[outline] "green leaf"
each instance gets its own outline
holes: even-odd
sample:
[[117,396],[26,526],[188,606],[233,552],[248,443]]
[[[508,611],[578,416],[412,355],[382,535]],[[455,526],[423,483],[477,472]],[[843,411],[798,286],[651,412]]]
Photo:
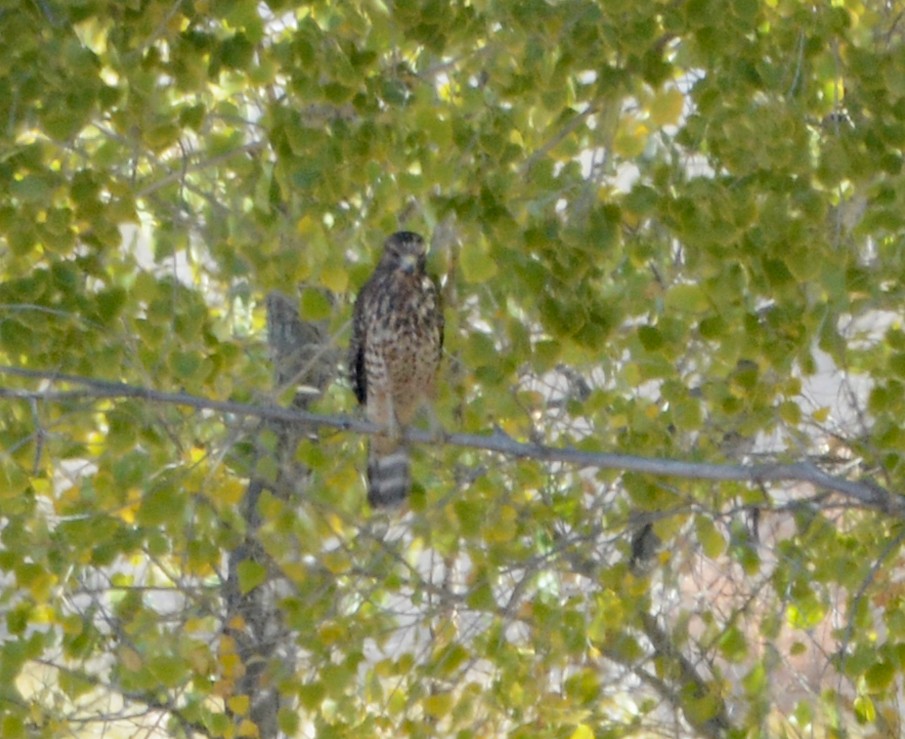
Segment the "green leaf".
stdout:
[[730,626],[719,638],[718,645],[721,653],[725,658],[731,662],[740,662],[748,656],[748,643],[744,633],[735,626]]
[[184,492],[169,485],[159,485],[144,495],[137,516],[138,523],[148,526],[155,526],[167,523],[173,523],[179,519],[184,506]]
[[191,380],[198,374],[202,367],[202,358],[199,353],[191,351],[184,351],[178,350],[173,352],[170,358],[170,368],[174,375],[184,381]]
[[167,655],[158,655],[153,657],[148,661],[147,670],[158,682],[161,687],[170,688],[178,686],[182,684],[188,676],[187,665],[185,661],[179,657]]
[[663,346],[664,342],[662,334],[658,331],[656,327],[650,326],[643,326],[638,329],[639,339],[645,350],[652,352],[659,350]]
[[574,700],[580,705],[584,705],[596,702],[599,698],[601,688],[599,676],[596,671],[589,669],[585,669],[580,671],[566,679],[565,686],[566,693],[570,699]]
[[470,607],[476,610],[492,610],[495,606],[495,601],[492,588],[486,575],[483,575],[476,579],[467,596],[467,602]]
[[63,671],[59,676],[59,685],[68,698],[74,700],[91,692],[96,687],[94,682],[77,673],[76,671]]
[[265,582],[267,578],[267,568],[258,562],[246,559],[240,562],[237,567],[240,591],[243,595],[248,593]]
[[865,674],[865,679],[868,689],[873,693],[883,693],[889,689],[893,682],[896,676],[896,669],[891,663],[883,661],[878,661],[869,668]]
[[722,555],[726,547],[726,542],[724,537],[714,524],[710,517],[699,515],[694,518],[696,535],[698,540],[701,545],[705,555],[709,558],[714,559]]
[[876,722],[876,708],[874,702],[867,696],[862,695],[855,698],[853,706],[855,712],[855,716],[859,723],[866,724]]
[[460,264],[466,281],[473,283],[482,283],[487,281],[494,277],[497,273],[497,267],[494,260],[484,251],[475,245],[472,245],[462,249]]
[[679,310],[691,313],[699,313],[705,310],[708,306],[707,298],[704,293],[698,285],[686,284],[680,284],[673,287],[666,293],[665,302],[667,308],[673,310]]
[[471,658],[471,653],[460,644],[456,643],[451,643],[439,650],[432,658],[432,662],[438,675],[447,676],[453,675],[464,664]]
[[127,295],[125,289],[118,287],[113,287],[108,289],[100,291],[97,295],[97,314],[106,322],[110,322],[119,316],[125,305]]

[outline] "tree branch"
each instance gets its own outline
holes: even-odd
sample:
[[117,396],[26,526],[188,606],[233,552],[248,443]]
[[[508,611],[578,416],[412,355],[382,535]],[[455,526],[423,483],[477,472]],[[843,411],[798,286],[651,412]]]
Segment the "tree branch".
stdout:
[[531,170],[537,162],[545,156],[562,141],[581,126],[588,117],[597,112],[597,106],[591,105],[576,114],[564,124],[560,130],[550,139],[533,152],[520,166],[519,170],[520,174],[525,175],[529,174]]
[[[517,441],[497,428],[491,435],[454,433],[438,437],[435,433],[418,429],[407,429],[403,436],[410,442],[425,444],[442,444],[495,452],[506,456],[601,469],[607,469],[684,479],[743,482],[759,485],[767,483],[807,483],[819,488],[842,494],[868,508],[905,518],[905,497],[887,490],[870,479],[854,480],[829,474],[811,462],[744,464],[726,464],[693,462],[615,453],[596,452]],[[0,374],[85,387],[85,391],[21,390],[0,387],[0,397],[47,402],[61,402],[82,398],[107,399],[138,399],[243,417],[274,420],[315,428],[331,428],[365,434],[377,434],[384,431],[379,426],[353,417],[316,414],[286,408],[209,399],[185,393],[164,392],[113,381],[101,380],[46,370],[34,370],[0,365]]]
[[[682,651],[677,649],[670,636],[657,622],[656,617],[641,610],[640,615],[644,631],[653,645],[655,654],[677,672],[680,687],[679,691],[670,690],[665,694],[675,707],[679,708],[688,722],[701,736],[716,739],[723,737],[731,726],[725,702],[716,689],[698,674],[696,668]],[[711,705],[700,712],[705,716],[698,715],[694,702],[709,701]]]
[[143,185],[135,194],[138,198],[147,197],[160,189],[180,180],[190,173],[218,165],[242,154],[255,153],[265,147],[264,142],[254,141],[217,155],[191,162],[154,181]]
[[[145,706],[149,709],[167,713],[175,718],[186,731],[206,737],[214,737],[208,727],[198,721],[188,718],[182,708],[166,697],[164,691],[147,691],[127,690],[121,687],[114,682],[108,682],[86,671],[66,666],[45,658],[36,658],[36,663],[65,674],[95,688],[120,696],[124,702],[134,702]],[[95,720],[107,720],[105,719],[91,716]]]

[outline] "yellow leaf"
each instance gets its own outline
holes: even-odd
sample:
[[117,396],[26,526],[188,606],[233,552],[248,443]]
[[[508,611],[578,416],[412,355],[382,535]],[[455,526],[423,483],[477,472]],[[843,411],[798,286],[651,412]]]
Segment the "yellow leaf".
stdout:
[[586,724],[579,724],[570,736],[570,739],[594,739],[594,733]]
[[642,154],[647,144],[649,131],[646,125],[634,120],[629,120],[624,123],[617,132],[613,144],[614,151],[621,156],[627,158],[632,158]]
[[30,622],[33,624],[50,624],[56,622],[56,613],[55,609],[45,604],[34,607],[31,614]]
[[307,578],[308,572],[308,568],[304,563],[298,562],[291,562],[282,565],[281,574],[286,577],[292,582],[298,584],[302,583]]
[[521,683],[514,681],[510,687],[508,696],[510,704],[510,707],[518,707],[524,704],[525,696],[525,691],[523,686]]
[[318,233],[321,227],[317,220],[309,214],[306,214],[299,219],[296,224],[296,230],[299,235],[308,236]]
[[256,724],[248,719],[244,719],[240,724],[237,730],[237,736],[242,737],[259,737],[260,735]]
[[[231,618],[227,625],[231,629],[239,631],[246,628],[246,623],[244,618],[240,613]],[[234,639],[227,635],[222,635],[220,641],[220,650],[233,652],[236,651],[236,644]]]
[[318,631],[318,635],[322,643],[326,645],[332,645],[341,641],[346,635],[346,630],[342,627],[334,622],[329,622],[322,625]]
[[237,654],[226,653],[220,655],[219,661],[220,665],[220,671],[225,681],[232,681],[241,677],[245,674],[245,667],[241,659]]
[[142,497],[142,491],[137,488],[133,487],[128,490],[127,497],[128,503],[121,508],[118,512],[119,517],[125,522],[130,524],[134,524],[136,518],[136,514],[141,505]]
[[393,690],[390,694],[389,699],[386,704],[389,715],[398,715],[406,711],[408,698],[405,690]]
[[237,506],[240,502],[245,492],[245,487],[239,480],[233,479],[218,481],[216,488],[217,501],[224,505],[231,506]]
[[801,418],[801,409],[798,404],[791,401],[786,401],[780,404],[779,413],[782,420],[791,425],[795,425],[799,423]]
[[613,413],[609,419],[610,428],[623,428],[629,425],[628,415],[624,413]]
[[326,264],[321,271],[321,282],[323,286],[336,293],[342,293],[346,291],[348,286],[348,273],[343,265]]
[[349,568],[349,562],[347,554],[344,552],[336,549],[324,554],[322,558],[322,562],[326,569],[333,574],[344,574]]
[[20,584],[26,584],[35,601],[39,603],[44,603],[49,599],[51,592],[57,580],[53,574],[46,572],[31,572],[27,578],[23,576],[21,579],[26,582]]
[[51,483],[50,479],[42,478],[32,478],[31,484],[36,496],[47,497],[52,497],[54,487]]
[[517,517],[517,511],[511,506],[503,506],[492,521],[488,521],[485,527],[485,536],[487,541],[493,543],[504,543],[512,540],[517,531],[516,521]]
[[829,414],[830,410],[828,406],[824,406],[819,408],[812,413],[812,416],[815,421],[819,423],[823,423],[827,421]]
[[227,698],[227,704],[232,712],[237,715],[243,716],[247,714],[249,709],[249,697],[246,695],[235,695]]
[[424,698],[422,702],[422,707],[426,715],[433,718],[441,718],[450,712],[453,702],[453,697],[448,693],[437,693],[439,694],[430,695]]
[[651,122],[657,126],[671,125],[677,123],[682,113],[684,105],[684,95],[678,90],[674,88],[670,88],[661,92],[655,96],[650,106],[649,113]]

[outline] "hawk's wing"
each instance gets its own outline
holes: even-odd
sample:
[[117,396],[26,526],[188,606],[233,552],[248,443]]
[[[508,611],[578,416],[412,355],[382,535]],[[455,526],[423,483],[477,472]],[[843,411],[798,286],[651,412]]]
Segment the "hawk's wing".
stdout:
[[370,283],[366,283],[360,292],[354,306],[352,326],[352,334],[350,339],[348,359],[348,374],[356,398],[361,405],[365,405],[367,398],[367,382],[365,360],[365,350],[367,339],[367,322],[365,314],[365,305],[367,301]]

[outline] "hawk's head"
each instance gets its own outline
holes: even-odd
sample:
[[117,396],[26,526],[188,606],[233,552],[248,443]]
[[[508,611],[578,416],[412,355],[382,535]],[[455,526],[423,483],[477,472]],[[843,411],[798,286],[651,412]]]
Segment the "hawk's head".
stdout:
[[426,246],[423,238],[418,234],[407,231],[400,231],[393,234],[386,239],[384,246],[384,252],[378,267],[395,270],[399,269],[409,274],[424,272],[426,257]]

